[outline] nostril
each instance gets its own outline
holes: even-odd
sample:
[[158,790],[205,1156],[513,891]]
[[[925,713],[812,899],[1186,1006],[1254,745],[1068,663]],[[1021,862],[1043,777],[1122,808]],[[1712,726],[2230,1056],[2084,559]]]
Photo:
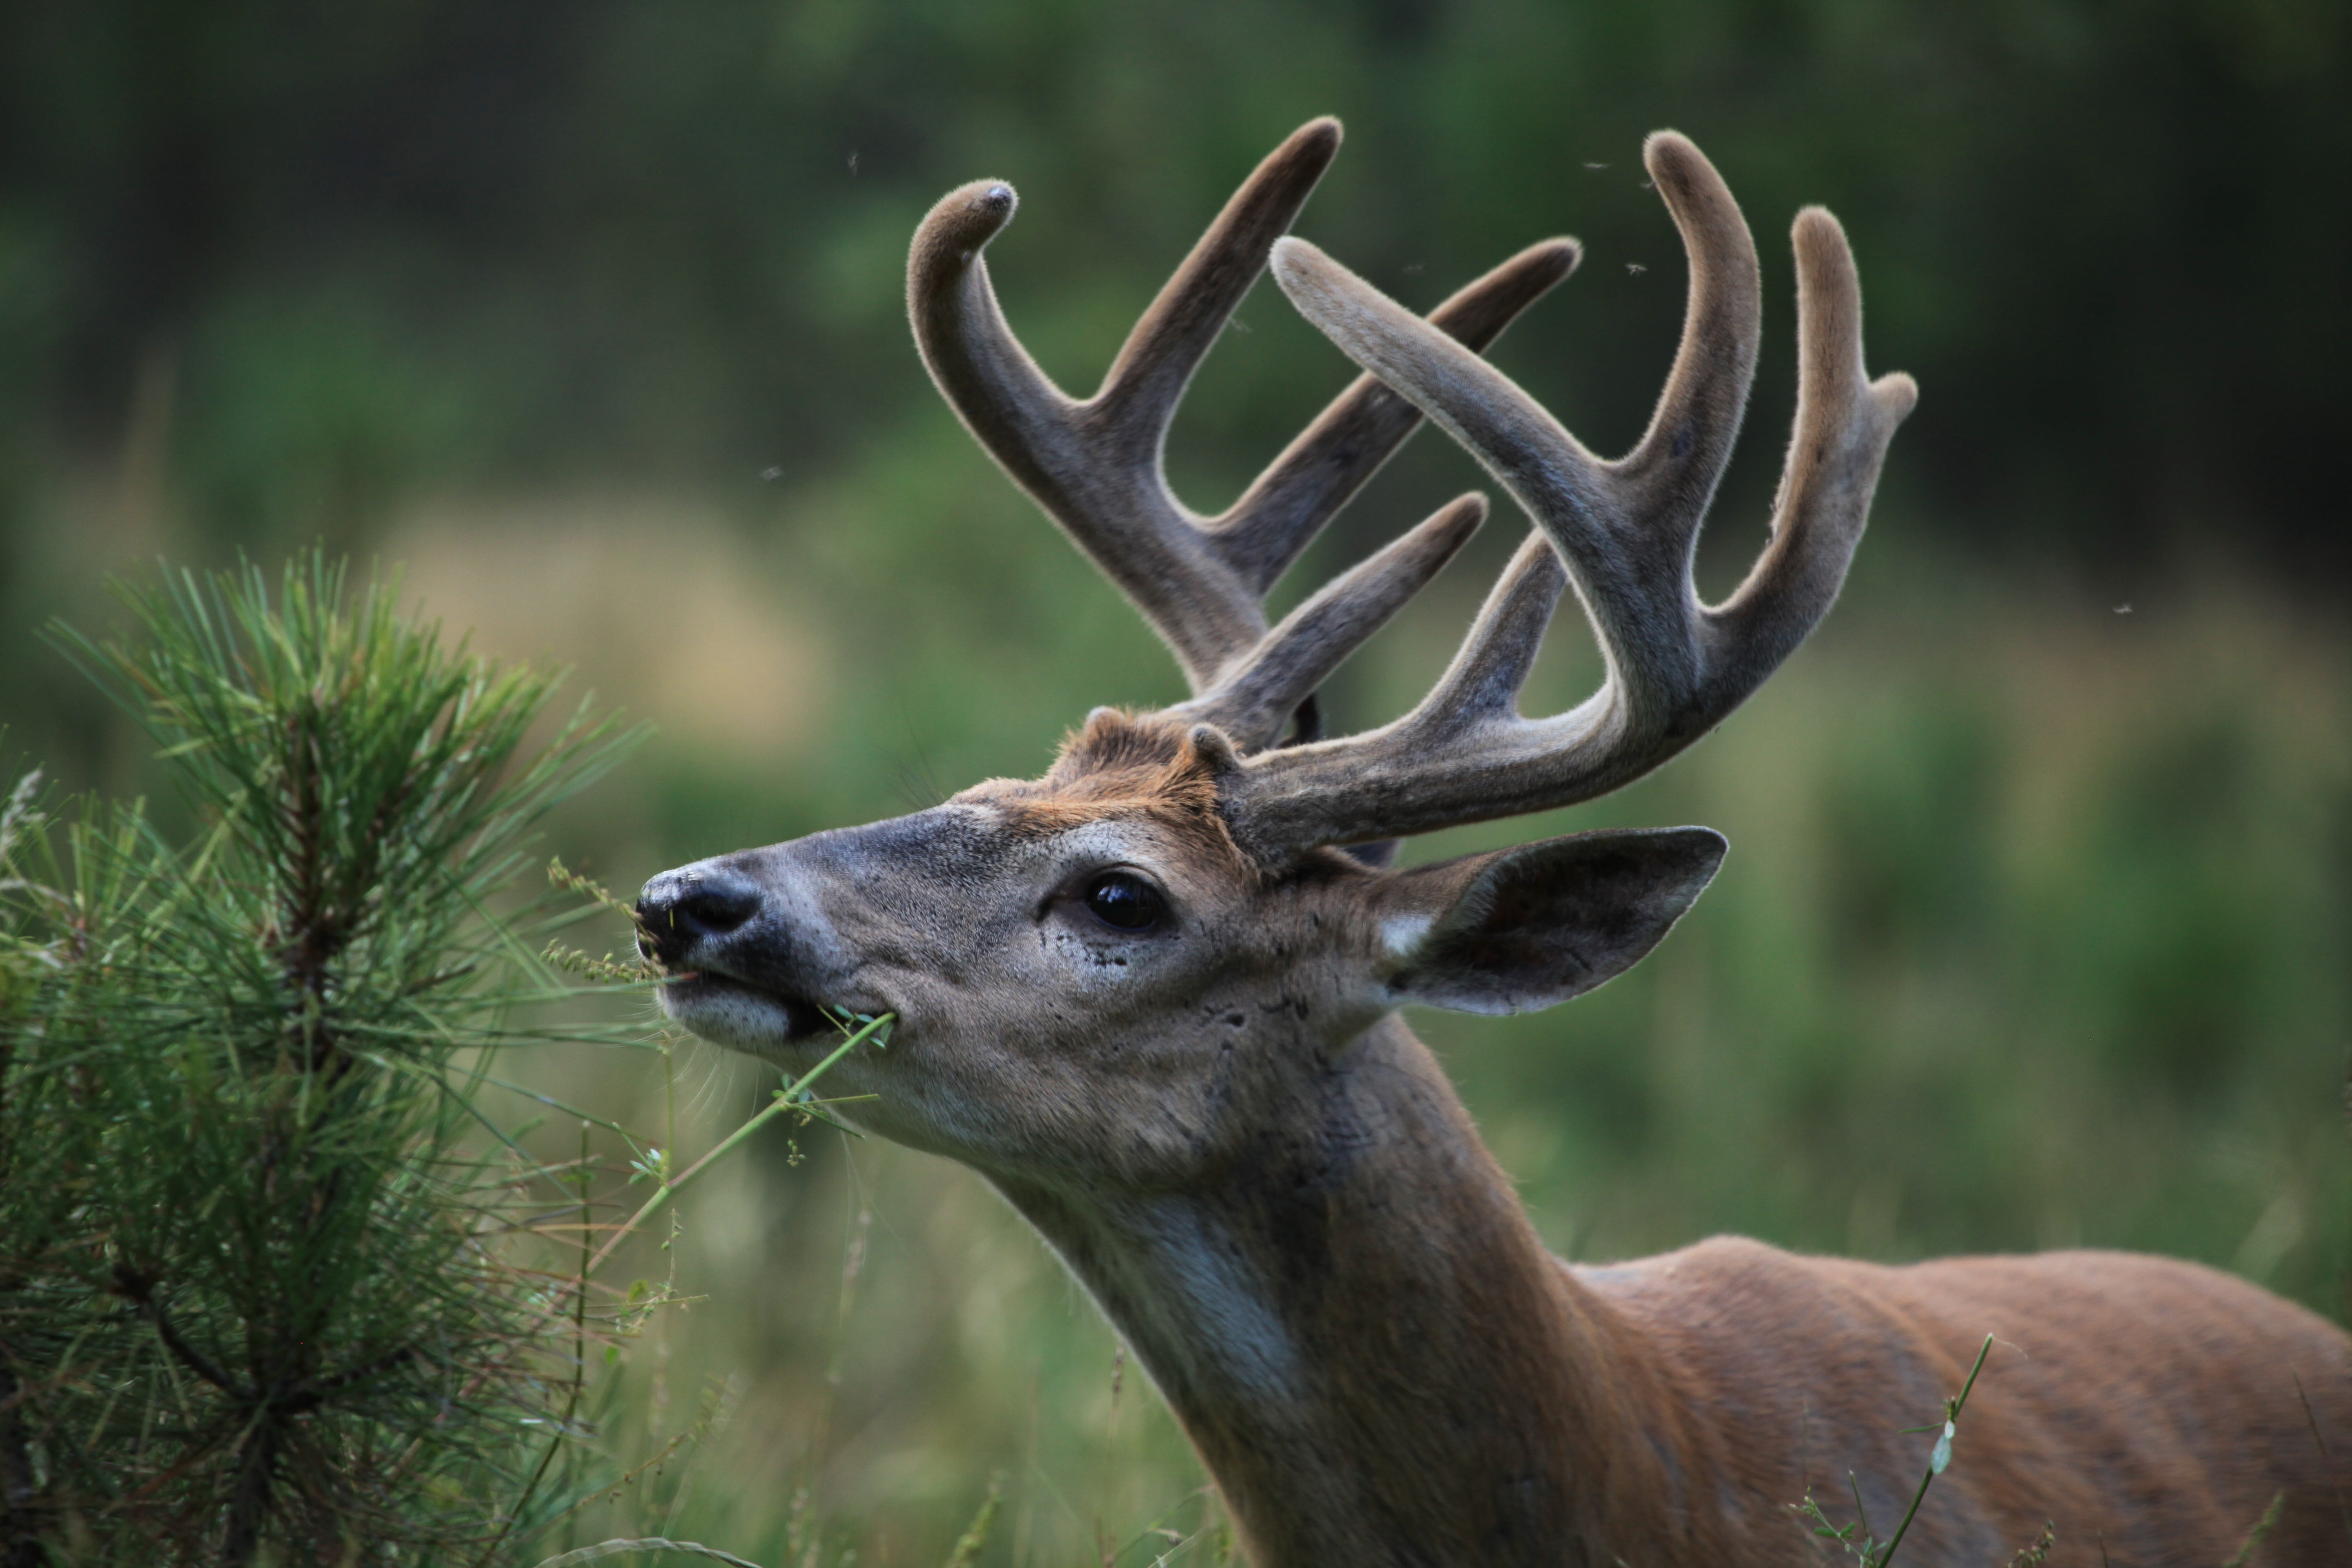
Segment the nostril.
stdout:
[[698,938],[723,936],[740,928],[757,913],[762,900],[758,885],[737,875],[707,871],[667,873],[647,884],[635,906],[641,926],[639,949],[648,956],[673,963],[681,959]]
[[709,878],[684,890],[675,908],[677,923],[711,935],[722,935],[740,928],[756,913],[761,901],[758,889],[747,881],[733,878]]

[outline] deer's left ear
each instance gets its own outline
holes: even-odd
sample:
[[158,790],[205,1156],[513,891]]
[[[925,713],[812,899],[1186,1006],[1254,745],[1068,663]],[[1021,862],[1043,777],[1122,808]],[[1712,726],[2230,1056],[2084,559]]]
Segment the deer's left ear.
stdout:
[[1696,827],[1581,834],[1388,875],[1370,895],[1382,952],[1381,983],[1391,999],[1484,1014],[1508,1014],[1545,1008],[1594,987],[1633,964],[1654,946],[1713,878],[1727,846],[1720,834]]

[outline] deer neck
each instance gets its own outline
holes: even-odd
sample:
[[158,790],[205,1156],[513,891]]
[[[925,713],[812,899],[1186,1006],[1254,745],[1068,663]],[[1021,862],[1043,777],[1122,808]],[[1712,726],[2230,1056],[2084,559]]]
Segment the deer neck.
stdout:
[[1607,1562],[1612,1521],[1649,1513],[1673,1487],[1673,1442],[1628,1415],[1661,1408],[1661,1376],[1630,1333],[1544,1248],[1433,1058],[1393,1016],[1338,1055],[1291,1120],[1198,1191],[1147,1195],[1068,1192],[998,1176],[997,1184],[1066,1259],[1149,1370],[1218,1482],[1263,1568],[1305,1563]]

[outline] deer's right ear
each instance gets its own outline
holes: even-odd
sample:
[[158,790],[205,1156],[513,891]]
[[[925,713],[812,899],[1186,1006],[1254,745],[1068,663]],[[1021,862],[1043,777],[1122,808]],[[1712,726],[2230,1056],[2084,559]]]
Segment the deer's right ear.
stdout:
[[1720,835],[1702,827],[1588,833],[1390,874],[1371,896],[1386,966],[1381,980],[1391,999],[1486,1015],[1539,1010],[1590,990],[1630,966],[1655,945],[1711,879],[1727,846]]

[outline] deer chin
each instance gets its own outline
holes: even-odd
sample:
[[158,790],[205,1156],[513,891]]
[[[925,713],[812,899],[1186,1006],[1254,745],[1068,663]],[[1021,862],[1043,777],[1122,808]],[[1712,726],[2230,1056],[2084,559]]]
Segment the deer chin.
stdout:
[[710,969],[677,971],[657,992],[663,1014],[701,1038],[724,1047],[757,1055],[806,1044],[838,1031],[823,1005],[812,1000],[771,990]]

